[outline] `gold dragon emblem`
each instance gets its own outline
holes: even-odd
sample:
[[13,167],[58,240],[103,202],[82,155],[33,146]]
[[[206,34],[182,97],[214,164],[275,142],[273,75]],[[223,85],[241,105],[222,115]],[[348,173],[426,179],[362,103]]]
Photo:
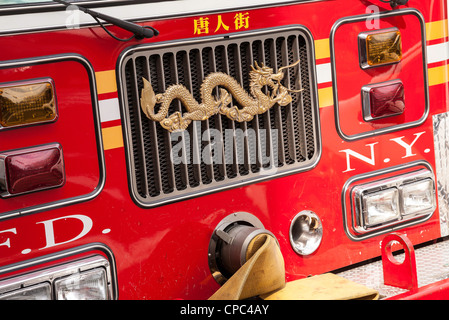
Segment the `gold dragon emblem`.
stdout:
[[[210,73],[204,80],[200,88],[202,102],[198,103],[186,87],[180,84],[175,84],[168,87],[164,93],[156,94],[148,80],[143,78],[144,86],[141,93],[141,107],[146,116],[150,119],[158,122],[166,129],[171,132],[185,130],[193,120],[205,120],[218,113],[226,116],[230,119],[238,122],[251,121],[255,115],[263,114],[276,104],[284,107],[293,101],[290,93],[299,93],[302,89],[296,90],[288,89],[280,83],[284,77],[284,70],[296,66],[299,60],[292,64],[282,67],[275,74],[272,68],[264,65],[259,66],[256,61],[249,72],[250,84],[250,95],[244,90],[237,80],[227,74],[220,72]],[[176,99],[180,100],[188,112],[182,113],[178,111],[173,113],[167,117],[171,102]],[[229,107],[234,97],[241,108],[234,106]],[[266,94],[262,89],[266,86],[270,88],[271,93]],[[220,93],[216,96],[213,90],[218,87]],[[159,110],[155,114],[155,106],[160,104]]]

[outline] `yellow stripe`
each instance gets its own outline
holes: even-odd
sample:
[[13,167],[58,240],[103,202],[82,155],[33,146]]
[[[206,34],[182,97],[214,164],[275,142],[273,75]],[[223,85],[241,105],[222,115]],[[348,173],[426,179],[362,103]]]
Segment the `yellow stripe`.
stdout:
[[105,150],[106,150],[123,147],[122,127],[120,125],[118,126],[103,128],[102,130],[104,149]]
[[109,93],[118,91],[117,90],[116,79],[115,70],[109,70],[107,71],[95,72],[96,77],[96,81],[98,94]]
[[433,40],[443,38],[447,36],[447,20],[445,19],[446,20],[442,20],[426,23],[426,40]]
[[332,87],[325,87],[327,88],[318,89],[318,91],[319,107],[321,108],[333,105],[333,92]]
[[449,66],[449,65],[444,65],[437,67],[428,69],[428,73],[429,85],[430,86],[436,85],[448,82]]
[[330,56],[330,50],[329,43],[329,39],[321,39],[319,40],[315,40],[315,58],[318,59],[329,58]]

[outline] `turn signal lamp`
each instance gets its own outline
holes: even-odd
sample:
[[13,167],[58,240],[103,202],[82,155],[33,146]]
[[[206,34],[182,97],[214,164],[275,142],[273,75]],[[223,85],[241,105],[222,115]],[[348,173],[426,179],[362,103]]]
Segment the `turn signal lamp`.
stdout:
[[65,181],[65,175],[62,149],[59,144],[52,144],[43,146],[35,147],[4,152],[0,152],[0,196],[7,197],[62,186]]
[[404,95],[404,87],[400,79],[380,83],[372,84],[362,87],[362,99],[363,113],[365,121],[369,121],[402,114],[405,110]]
[[0,126],[4,128],[8,128],[29,125],[31,124],[53,122],[57,119],[56,99],[53,81],[49,79],[36,80],[13,84],[4,85],[0,86]]
[[360,65],[363,69],[385,65],[399,62],[402,58],[401,32],[396,28],[388,28],[390,29],[385,29],[366,32],[359,34],[359,45]]
[[356,186],[352,190],[352,195],[354,203],[356,216],[356,229],[360,232],[365,232],[402,223],[412,219],[432,214],[436,207],[436,198],[435,185],[432,173],[426,169],[422,169],[417,171],[394,177]]

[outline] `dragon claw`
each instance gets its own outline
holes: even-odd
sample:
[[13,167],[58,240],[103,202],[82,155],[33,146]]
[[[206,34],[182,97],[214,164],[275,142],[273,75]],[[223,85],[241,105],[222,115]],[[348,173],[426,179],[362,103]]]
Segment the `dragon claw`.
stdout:
[[190,124],[191,120],[185,120],[180,112],[175,112],[167,118],[166,118],[160,122],[161,126],[170,131],[171,132],[182,130],[185,130],[188,126]]

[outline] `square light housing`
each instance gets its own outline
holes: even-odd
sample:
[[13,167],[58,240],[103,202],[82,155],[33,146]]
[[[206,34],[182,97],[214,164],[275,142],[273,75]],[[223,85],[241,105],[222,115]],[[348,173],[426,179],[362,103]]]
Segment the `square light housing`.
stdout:
[[53,144],[45,145],[8,151],[0,152],[0,197],[8,197],[63,186],[65,182],[65,172],[62,148],[57,142]]
[[0,85],[0,129],[5,128],[21,127],[33,124],[53,122],[57,120],[58,116],[55,90],[53,80],[49,78],[45,78],[12,83],[8,83]]
[[360,33],[358,37],[359,43],[359,55],[361,68],[364,69],[396,63],[402,60],[402,46],[401,33],[398,28],[388,28],[385,29],[369,31]]
[[404,87],[402,81],[399,79],[379,83],[371,84],[362,87],[362,104],[364,120],[369,121],[380,119],[387,117],[396,116],[401,114],[405,111],[404,92]]

